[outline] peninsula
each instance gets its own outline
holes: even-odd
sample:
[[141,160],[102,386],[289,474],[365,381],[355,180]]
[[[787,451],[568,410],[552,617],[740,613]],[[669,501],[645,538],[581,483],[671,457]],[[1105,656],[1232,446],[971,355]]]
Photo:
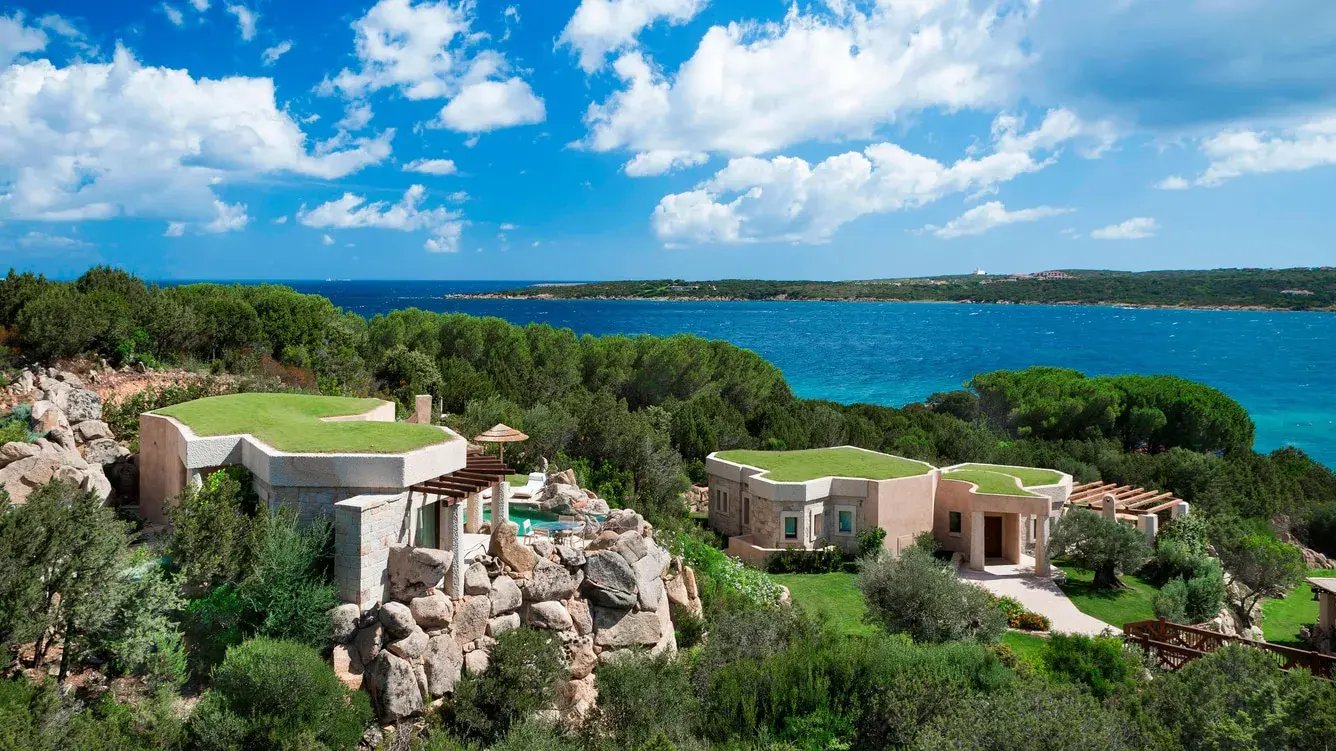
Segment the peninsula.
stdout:
[[617,299],[743,301],[920,301],[1028,304],[1120,305],[1154,307],[1301,310],[1336,310],[1336,267],[1317,268],[1188,270],[1133,272],[1102,270],[1062,270],[1006,275],[982,273],[910,278],[834,281],[713,280],[697,281],[667,279],[595,282],[572,284],[546,284],[489,293],[448,295],[452,298]]

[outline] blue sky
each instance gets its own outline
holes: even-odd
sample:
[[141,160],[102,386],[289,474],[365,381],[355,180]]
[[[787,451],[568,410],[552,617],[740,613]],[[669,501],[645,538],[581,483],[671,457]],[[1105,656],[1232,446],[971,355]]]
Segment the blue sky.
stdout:
[[671,277],[855,278],[1057,268],[1134,269],[1336,264],[1336,210],[1336,2],[1217,0],[1082,2],[1075,0],[837,0],[795,4],[766,0],[525,0],[495,2],[195,0],[101,2],[46,0],[0,7],[0,265],[70,277],[94,263],[112,263],[150,278],[582,279]]

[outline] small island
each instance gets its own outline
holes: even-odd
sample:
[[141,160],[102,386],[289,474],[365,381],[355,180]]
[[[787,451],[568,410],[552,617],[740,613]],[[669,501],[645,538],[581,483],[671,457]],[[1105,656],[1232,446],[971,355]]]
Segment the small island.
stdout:
[[832,281],[721,280],[703,281],[660,279],[536,285],[497,292],[447,295],[451,298],[604,300],[612,299],[682,301],[828,301],[951,302],[1007,304],[1101,305],[1178,308],[1336,311],[1336,267],[1315,268],[1186,270],[1134,272],[1103,270],[1058,270],[1027,274],[988,274],[978,270],[974,274],[891,279]]

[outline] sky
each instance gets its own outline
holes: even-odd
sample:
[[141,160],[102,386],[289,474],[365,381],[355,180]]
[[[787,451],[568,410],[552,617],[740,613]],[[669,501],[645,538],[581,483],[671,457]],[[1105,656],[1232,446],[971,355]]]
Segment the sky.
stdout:
[[0,266],[71,278],[94,264],[114,264],[150,279],[527,279],[720,278],[839,279],[1074,268],[1156,269],[1336,265],[1336,75],[1336,3],[1326,0],[828,0],[794,4],[772,0],[322,0],[318,3],[271,0],[43,0],[0,4]]

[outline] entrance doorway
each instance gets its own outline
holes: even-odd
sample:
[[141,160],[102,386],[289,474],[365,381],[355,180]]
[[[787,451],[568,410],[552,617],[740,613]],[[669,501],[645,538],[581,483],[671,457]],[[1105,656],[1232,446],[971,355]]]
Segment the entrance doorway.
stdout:
[[984,516],[984,552],[985,558],[996,558],[1002,556],[1002,536],[1003,520],[1001,516]]

